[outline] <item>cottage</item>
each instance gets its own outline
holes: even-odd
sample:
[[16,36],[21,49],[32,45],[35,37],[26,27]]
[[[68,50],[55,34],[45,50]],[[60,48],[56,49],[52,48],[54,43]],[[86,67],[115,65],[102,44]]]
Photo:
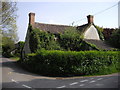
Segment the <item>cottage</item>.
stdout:
[[[48,24],[35,22],[35,13],[29,13],[29,25],[32,25],[33,28],[37,28],[44,31],[56,34],[57,33],[63,33],[66,28],[71,27],[73,26],[62,25]],[[100,40],[100,38],[97,30],[94,24],[93,20],[93,16],[91,15],[89,15],[87,16],[88,22],[89,23],[79,26],[76,27],[77,30],[81,30],[79,31],[82,32],[83,35],[85,40]],[[23,50],[23,55],[31,52],[29,46],[29,35],[30,31],[28,28],[26,36],[25,43]]]

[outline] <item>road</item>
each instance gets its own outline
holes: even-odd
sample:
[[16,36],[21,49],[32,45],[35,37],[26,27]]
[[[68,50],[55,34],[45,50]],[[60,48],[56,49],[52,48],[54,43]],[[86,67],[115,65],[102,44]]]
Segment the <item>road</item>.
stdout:
[[[117,88],[118,88],[120,82],[118,82],[118,78],[119,74],[114,74],[98,76],[81,77],[71,77],[67,78],[57,77],[48,77],[42,76],[28,72],[23,69],[17,65],[15,61],[5,58],[2,58],[2,62],[1,60],[0,63],[2,63],[2,88],[25,88],[25,90],[28,88],[31,90],[37,90],[39,88],[49,88],[49,90],[52,90],[52,88],[70,88],[68,89],[77,88],[75,89],[80,88],[114,88],[114,89],[115,90],[116,87]],[[119,89],[117,89],[116,89],[117,90]]]

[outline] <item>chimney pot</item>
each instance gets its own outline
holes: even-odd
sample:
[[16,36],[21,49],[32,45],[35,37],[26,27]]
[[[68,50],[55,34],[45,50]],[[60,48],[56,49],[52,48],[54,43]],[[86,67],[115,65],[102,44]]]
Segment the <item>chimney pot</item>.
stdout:
[[88,22],[89,24],[93,23],[93,15],[89,15],[87,16]]

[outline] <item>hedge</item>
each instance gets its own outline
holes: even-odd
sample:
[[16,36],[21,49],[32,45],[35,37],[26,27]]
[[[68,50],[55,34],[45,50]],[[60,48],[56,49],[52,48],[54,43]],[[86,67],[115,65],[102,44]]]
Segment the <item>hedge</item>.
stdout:
[[37,53],[28,54],[22,62],[21,64],[27,69],[30,71],[32,71],[38,73],[42,75],[55,76],[64,76],[85,75],[105,74],[107,74],[116,72],[120,71],[120,68],[118,66],[120,65],[119,61],[120,51],[78,51],[80,52],[72,51],[61,51],[55,50],[51,51],[43,50],[41,51],[37,51]]

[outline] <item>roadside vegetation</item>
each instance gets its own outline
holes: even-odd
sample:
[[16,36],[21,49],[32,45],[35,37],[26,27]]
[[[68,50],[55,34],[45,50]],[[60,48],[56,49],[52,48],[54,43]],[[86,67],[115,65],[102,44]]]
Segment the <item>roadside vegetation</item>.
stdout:
[[17,29],[16,21],[17,19],[17,12],[16,14],[17,10],[17,4],[18,3],[14,2],[8,1],[10,2],[1,2],[2,7],[1,5],[1,7],[2,11],[0,15],[1,15],[2,19],[0,23],[0,40],[1,38],[0,43],[0,47],[2,47],[2,53],[1,53],[3,57],[7,57],[7,58],[15,56],[14,54],[16,47],[16,43],[18,42]]
[[20,60],[20,57],[16,56],[8,58],[13,60],[17,61]]
[[93,75],[106,74],[115,73],[120,71],[120,68],[117,66],[120,66],[119,60],[120,52],[120,51],[78,51],[80,52],[74,51],[65,51],[53,50],[51,51],[45,50],[39,51],[39,49],[36,53],[28,54],[21,63],[24,67],[25,68],[30,71],[43,75],[52,76],[74,76],[79,75],[77,76],[89,75]]
[[19,60],[21,56],[22,48],[23,50],[24,42],[23,41],[19,41],[19,42],[15,44],[14,42],[3,39],[4,41],[4,45],[2,45],[2,53],[3,57],[5,57],[15,60]]

